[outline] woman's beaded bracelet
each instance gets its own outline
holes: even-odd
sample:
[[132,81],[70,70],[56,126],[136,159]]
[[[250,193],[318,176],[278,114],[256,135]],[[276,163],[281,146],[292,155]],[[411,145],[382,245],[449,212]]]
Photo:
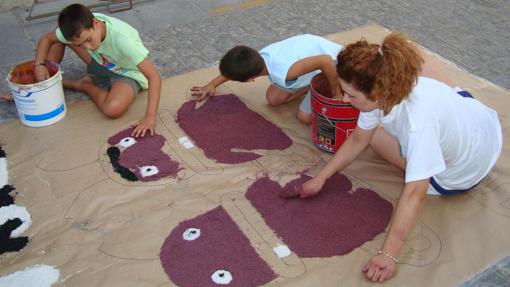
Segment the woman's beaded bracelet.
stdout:
[[379,254],[383,254],[384,255],[395,263],[399,262],[398,261],[398,259],[390,254],[383,250],[379,250],[378,252]]

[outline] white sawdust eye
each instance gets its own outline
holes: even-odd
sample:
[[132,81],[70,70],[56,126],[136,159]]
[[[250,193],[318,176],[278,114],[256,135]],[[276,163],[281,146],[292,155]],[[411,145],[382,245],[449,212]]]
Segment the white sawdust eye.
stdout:
[[223,270],[216,270],[211,276],[212,281],[217,284],[221,285],[225,285],[230,284],[230,283],[233,279],[231,274],[229,271]]
[[200,229],[194,228],[189,228],[185,230],[183,234],[183,239],[187,241],[192,241],[200,237],[201,233]]
[[119,145],[122,147],[126,148],[131,146],[137,143],[137,141],[132,137],[125,137],[120,140],[118,144]]
[[141,167],[140,168],[140,173],[142,177],[147,177],[155,175],[159,173],[159,169],[155,166],[143,166]]

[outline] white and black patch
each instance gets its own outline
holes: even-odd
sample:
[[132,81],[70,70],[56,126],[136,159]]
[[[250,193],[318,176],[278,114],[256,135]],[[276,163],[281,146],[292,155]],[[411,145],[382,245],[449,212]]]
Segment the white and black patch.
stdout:
[[159,173],[159,169],[155,166],[142,166],[144,167],[140,167],[140,173],[142,177],[149,177],[155,175],[156,175]]
[[10,194],[15,188],[8,184],[8,176],[6,156],[4,151],[0,146],[0,218],[0,254],[8,252],[15,252],[20,250],[28,244],[28,237],[22,237],[21,234],[27,230],[31,224],[31,218],[26,208],[21,206],[15,205],[15,198]]
[[183,239],[187,241],[193,241],[200,237],[201,233],[201,230],[197,228],[189,228],[185,230],[183,234]]
[[124,148],[127,148],[137,143],[136,139],[133,137],[125,137],[119,141],[118,145]]
[[223,270],[216,270],[211,276],[212,281],[217,284],[220,285],[228,285],[233,279],[232,275],[229,271]]

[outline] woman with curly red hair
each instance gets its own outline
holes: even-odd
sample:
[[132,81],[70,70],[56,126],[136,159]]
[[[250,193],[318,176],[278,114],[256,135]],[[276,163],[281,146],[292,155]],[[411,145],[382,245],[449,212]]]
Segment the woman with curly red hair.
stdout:
[[449,86],[447,80],[440,81],[420,75],[424,61],[419,51],[406,37],[399,33],[390,33],[380,45],[370,44],[364,40],[348,45],[338,56],[337,71],[343,93],[343,100],[361,111],[356,128],[330,161],[314,178],[304,184],[300,192],[302,197],[313,196],[319,192],[327,179],[347,166],[368,146],[390,163],[405,171],[405,183],[394,212],[386,238],[378,254],[374,255],[364,267],[363,271],[369,280],[382,282],[394,276],[400,250],[407,236],[414,226],[426,194],[449,195],[465,192],[477,185],[489,172],[499,157],[502,147],[502,135],[497,113],[472,97],[468,92]]

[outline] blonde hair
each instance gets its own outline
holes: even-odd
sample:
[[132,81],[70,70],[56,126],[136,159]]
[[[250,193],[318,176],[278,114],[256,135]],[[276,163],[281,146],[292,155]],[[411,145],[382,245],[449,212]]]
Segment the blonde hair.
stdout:
[[398,104],[410,94],[421,71],[423,60],[415,45],[406,38],[402,33],[394,32],[385,37],[381,45],[374,44],[370,44],[364,39],[345,47],[338,55],[337,72],[339,77],[351,84],[366,95],[371,101],[378,101],[379,106],[387,113],[394,105]]

